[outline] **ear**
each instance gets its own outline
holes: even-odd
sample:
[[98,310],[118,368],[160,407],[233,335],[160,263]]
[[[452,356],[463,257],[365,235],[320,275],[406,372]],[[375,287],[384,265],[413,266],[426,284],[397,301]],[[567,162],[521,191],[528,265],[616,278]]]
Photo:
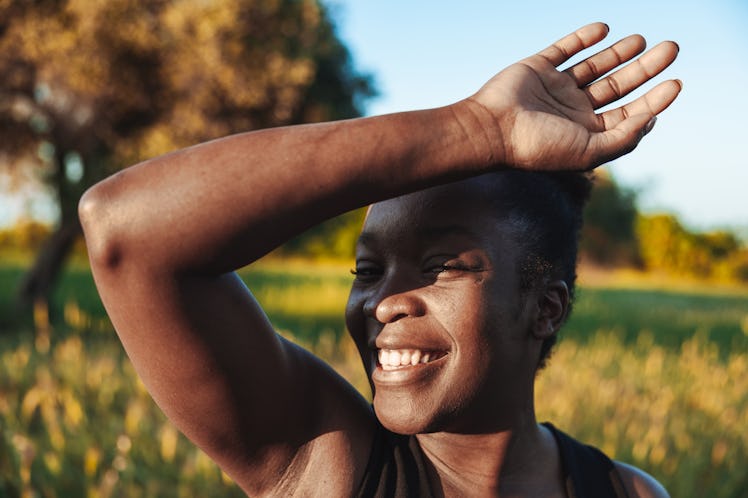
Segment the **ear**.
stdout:
[[564,321],[568,312],[570,296],[567,284],[562,280],[555,280],[546,284],[543,291],[538,295],[538,313],[533,330],[533,336],[538,339],[543,340],[557,333]]

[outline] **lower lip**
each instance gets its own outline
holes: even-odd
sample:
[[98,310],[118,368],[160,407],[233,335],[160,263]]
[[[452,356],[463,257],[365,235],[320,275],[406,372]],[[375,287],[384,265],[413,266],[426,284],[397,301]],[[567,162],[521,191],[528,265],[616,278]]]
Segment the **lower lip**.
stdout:
[[433,376],[437,371],[443,367],[449,355],[447,355],[427,363],[421,363],[414,365],[403,366],[392,370],[384,370],[378,362],[371,376],[372,380],[375,384],[384,386],[391,385],[402,385],[422,381]]

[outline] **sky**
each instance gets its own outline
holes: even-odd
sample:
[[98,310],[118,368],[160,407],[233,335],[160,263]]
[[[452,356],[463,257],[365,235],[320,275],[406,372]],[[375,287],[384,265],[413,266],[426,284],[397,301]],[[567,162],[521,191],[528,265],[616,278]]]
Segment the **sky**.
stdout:
[[652,0],[551,2],[545,1],[463,0],[459,2],[372,0],[327,0],[338,25],[339,35],[352,51],[356,68],[373,74],[381,95],[367,106],[368,115],[447,105],[472,94],[497,71],[526,56],[531,55],[581,26],[594,21],[606,22],[612,30],[600,48],[634,32],[644,35],[650,47],[669,38],[681,46],[678,59],[655,83],[671,77],[683,80],[684,88],[676,102],[660,116],[654,129],[634,152],[607,166],[619,183],[639,192],[640,207],[646,212],[673,212],[692,230],[727,228],[748,229],[748,155],[741,153],[748,140],[748,0]]

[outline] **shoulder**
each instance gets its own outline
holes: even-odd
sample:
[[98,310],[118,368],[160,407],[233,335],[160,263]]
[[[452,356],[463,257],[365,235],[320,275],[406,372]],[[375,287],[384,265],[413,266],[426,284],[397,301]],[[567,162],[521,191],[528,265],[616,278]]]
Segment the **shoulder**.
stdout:
[[655,478],[638,468],[618,461],[614,461],[615,467],[619,474],[628,494],[632,498],[669,498],[669,495],[665,489]]

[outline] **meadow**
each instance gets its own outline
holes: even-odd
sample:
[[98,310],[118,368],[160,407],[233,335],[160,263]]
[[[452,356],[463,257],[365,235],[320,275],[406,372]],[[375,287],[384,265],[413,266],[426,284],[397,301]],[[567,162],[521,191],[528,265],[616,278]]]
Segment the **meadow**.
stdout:
[[[638,465],[657,477],[675,497],[748,497],[748,303],[746,288],[716,288],[699,284],[676,285],[611,278],[582,282],[574,312],[548,367],[538,375],[537,408],[539,420],[549,420],[572,435],[596,445],[614,457]],[[22,273],[21,266],[5,261],[0,271],[0,497],[235,497],[244,496],[216,466],[172,427],[148,396],[117,341],[95,291],[89,271],[83,263],[69,265],[58,286],[50,307],[49,342],[29,317],[14,316],[11,295]],[[346,265],[270,261],[242,274],[282,335],[290,336],[323,357],[355,384],[366,396],[370,395],[355,349],[345,333],[342,314],[351,278]]]

